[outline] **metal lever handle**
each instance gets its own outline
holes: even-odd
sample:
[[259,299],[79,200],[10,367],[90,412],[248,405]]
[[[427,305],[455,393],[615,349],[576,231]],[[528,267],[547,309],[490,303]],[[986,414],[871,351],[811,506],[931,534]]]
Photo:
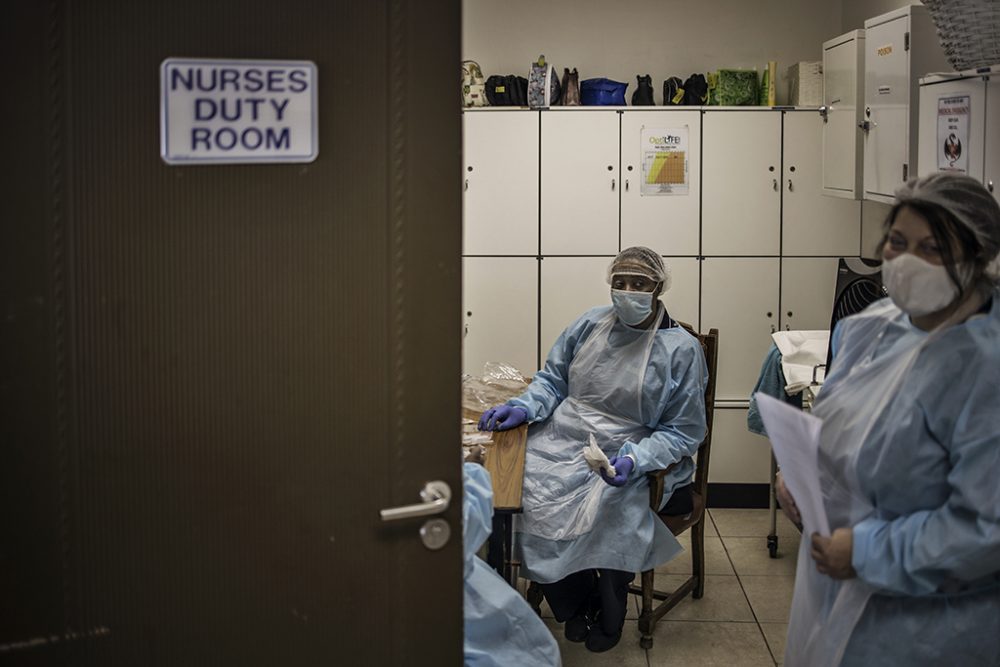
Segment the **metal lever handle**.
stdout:
[[383,521],[388,521],[439,514],[444,512],[448,509],[452,495],[449,485],[442,481],[432,481],[427,483],[420,493],[423,502],[418,504],[380,510],[380,514]]
[[468,179],[465,179],[464,186],[464,190],[467,191],[469,186],[469,182]]
[[790,192],[793,191],[793,184],[791,179],[789,179],[788,182],[788,189]]
[[628,192],[629,190],[629,181],[630,180],[626,179],[625,184],[625,191]]
[[774,191],[778,191],[778,180],[776,179],[772,179],[773,183],[773,189]]
[[612,179],[611,183],[611,187],[612,191],[614,191],[616,186],[616,182],[615,179]]
[[994,183],[991,179],[988,182],[988,191],[992,193],[993,191],[994,193]]

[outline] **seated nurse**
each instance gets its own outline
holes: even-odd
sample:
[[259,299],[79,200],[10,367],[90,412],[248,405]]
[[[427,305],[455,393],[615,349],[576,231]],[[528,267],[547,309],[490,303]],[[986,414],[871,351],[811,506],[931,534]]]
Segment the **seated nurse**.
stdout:
[[[523,493],[523,511],[515,545],[525,577],[539,583],[557,621],[565,622],[565,637],[597,653],[617,645],[624,622],[629,584],[636,573],[667,562],[681,551],[681,546],[649,506],[649,487],[645,473],[677,464],[665,478],[664,498],[674,505],[685,496],[690,509],[690,484],[696,451],[706,432],[704,397],[708,371],[699,342],[673,320],[658,297],[670,287],[670,272],[659,254],[643,246],[624,249],[610,264],[607,277],[612,305],[594,308],[583,314],[559,336],[546,361],[523,394],[482,414],[480,430],[503,430],[529,422]],[[617,473],[612,477],[592,473],[582,453],[592,434]]]

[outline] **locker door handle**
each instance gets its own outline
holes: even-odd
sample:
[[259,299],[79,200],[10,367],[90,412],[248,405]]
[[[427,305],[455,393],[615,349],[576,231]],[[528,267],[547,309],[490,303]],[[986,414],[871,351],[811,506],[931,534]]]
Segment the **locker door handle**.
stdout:
[[776,179],[772,179],[773,183],[773,189],[774,191],[778,191],[778,180]]
[[629,190],[629,181],[630,180],[626,179],[625,184],[625,191],[628,192]]
[[616,187],[616,180],[613,178],[611,181],[611,190],[614,191],[615,191]]
[[790,192],[793,191],[793,184],[791,179],[789,179],[788,182],[788,189]]
[[469,180],[467,179],[465,179],[464,184],[464,190],[467,191],[469,187]]
[[990,192],[994,192],[994,182],[991,180],[989,180],[987,185],[989,193]]

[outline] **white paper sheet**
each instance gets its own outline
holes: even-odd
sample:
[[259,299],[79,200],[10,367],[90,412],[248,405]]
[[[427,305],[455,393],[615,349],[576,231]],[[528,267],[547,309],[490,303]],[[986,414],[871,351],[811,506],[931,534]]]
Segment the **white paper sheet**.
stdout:
[[765,394],[758,392],[755,396],[757,405],[785,483],[792,495],[802,517],[805,536],[816,532],[824,536],[830,536],[829,522],[823,505],[819,479],[818,462],[818,452],[822,420]]

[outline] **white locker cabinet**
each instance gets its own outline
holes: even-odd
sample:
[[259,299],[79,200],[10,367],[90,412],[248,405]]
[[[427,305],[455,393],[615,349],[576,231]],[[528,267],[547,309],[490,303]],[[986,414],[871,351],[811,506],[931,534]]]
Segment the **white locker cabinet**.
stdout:
[[911,5],[865,21],[865,69],[864,198],[891,204],[895,188],[919,171],[917,145],[919,78],[929,73],[951,70],[938,41],[935,27],[924,5]]
[[[564,329],[590,308],[611,305],[610,288],[606,280],[606,271],[613,257],[545,257],[541,263],[541,351],[543,364],[550,349]],[[672,286],[661,298],[671,316],[688,324],[698,331],[698,315],[700,295],[699,278],[699,260],[691,257],[674,258],[666,257],[665,262],[671,267]]]
[[706,331],[713,327],[718,328],[720,336],[716,395],[719,400],[747,400],[759,374],[760,367],[771,343],[770,336],[778,327],[779,285],[780,258],[708,257],[702,263],[702,285],[701,330]]
[[717,405],[713,417],[713,433],[709,482],[714,483],[768,483],[770,474],[770,447],[768,439],[747,430],[747,407],[727,406],[721,407]]
[[614,110],[575,107],[552,109],[541,112],[541,251],[542,255],[592,255],[615,254],[619,251],[619,191],[621,184],[619,169],[619,151],[620,113]]
[[543,365],[551,347],[563,330],[589,309],[597,306],[610,305],[610,287],[606,281],[606,271],[614,256],[600,257],[544,257],[541,262],[541,298],[540,351]]
[[781,262],[781,327],[786,330],[829,330],[833,309],[839,258],[809,258],[783,258]]
[[756,111],[706,111],[703,116],[702,255],[778,255],[780,242],[781,168],[781,114],[766,110]]
[[463,220],[464,226],[463,255],[538,255],[538,168],[539,112],[485,108],[463,112]]
[[858,255],[860,246],[861,218],[860,202],[852,199],[823,196],[821,166],[817,158],[821,151],[823,118],[814,111],[787,111],[783,113],[784,131],[782,225],[782,255]]
[[477,376],[482,374],[484,364],[489,361],[504,362],[513,365],[524,374],[529,376],[537,370],[538,294],[538,260],[534,258],[490,257],[465,257],[463,261],[463,372]]
[[[700,176],[701,154],[700,136],[701,130],[701,113],[696,110],[673,110],[635,111],[630,109],[623,112],[621,131],[622,176],[624,183],[621,192],[621,248],[639,245],[648,246],[664,254],[677,255],[699,255]],[[686,140],[687,194],[652,194],[643,192],[644,160],[649,160],[654,147],[652,142],[663,135]]]
[[990,68],[947,75],[937,75],[921,79],[920,94],[920,125],[919,138],[920,176],[940,171],[954,171],[965,173],[983,182],[995,197],[1000,197],[998,178],[1000,174],[1000,65]]
[[822,146],[823,166],[823,193],[831,196],[861,200],[863,185],[863,138],[859,125],[863,121],[865,30],[855,30],[823,43],[823,66],[824,100],[821,112],[824,118]]

